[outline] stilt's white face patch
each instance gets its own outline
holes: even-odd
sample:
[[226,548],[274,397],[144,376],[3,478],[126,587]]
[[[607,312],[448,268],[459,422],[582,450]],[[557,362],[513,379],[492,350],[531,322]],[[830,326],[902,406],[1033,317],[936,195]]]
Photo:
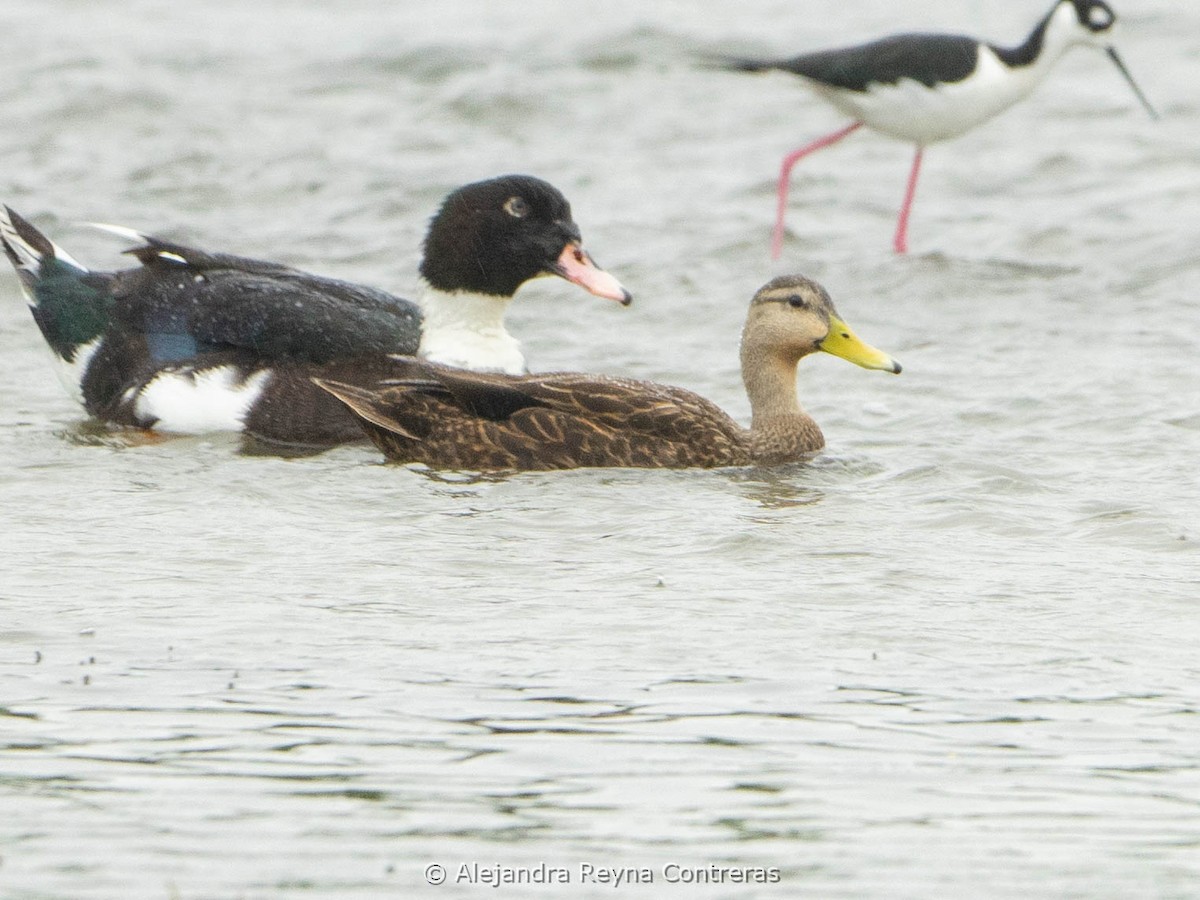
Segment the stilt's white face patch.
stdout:
[[1089,12],[1089,23],[1094,30],[1106,30],[1112,26],[1114,19],[1113,14],[1108,10],[1099,6],[1093,6]]
[[199,434],[222,431],[240,431],[249,410],[262,393],[271,374],[266,370],[258,371],[243,380],[238,370],[230,365],[194,372],[163,372],[150,381],[139,393],[134,408],[137,418],[157,430],[174,433]]

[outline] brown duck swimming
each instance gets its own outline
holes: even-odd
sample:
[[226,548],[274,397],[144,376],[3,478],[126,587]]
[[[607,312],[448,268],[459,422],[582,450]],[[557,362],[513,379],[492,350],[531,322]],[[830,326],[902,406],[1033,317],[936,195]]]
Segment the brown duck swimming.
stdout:
[[889,356],[859,340],[837,314],[825,289],[805,277],[793,275],[776,278],[758,291],[752,301],[741,339],[741,370],[752,410],[751,428],[743,428],[707,399],[684,389],[650,382],[577,373],[513,376],[472,372],[398,356],[393,374],[364,386],[326,378],[313,380],[348,406],[369,436],[390,460],[422,463],[434,468],[478,470],[540,470],[585,467],[711,467],[785,463],[805,458],[825,446],[821,430],[799,405],[796,387],[796,367],[801,358],[820,349],[866,368],[899,373],[902,367]]

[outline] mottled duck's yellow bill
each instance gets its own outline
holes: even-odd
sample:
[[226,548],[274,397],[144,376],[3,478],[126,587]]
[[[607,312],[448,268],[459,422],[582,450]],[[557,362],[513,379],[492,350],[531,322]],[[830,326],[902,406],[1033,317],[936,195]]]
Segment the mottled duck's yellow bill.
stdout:
[[818,345],[820,349],[865,368],[887,371],[898,375],[902,370],[901,365],[885,353],[861,341],[843,321],[836,317],[831,317],[829,334]]

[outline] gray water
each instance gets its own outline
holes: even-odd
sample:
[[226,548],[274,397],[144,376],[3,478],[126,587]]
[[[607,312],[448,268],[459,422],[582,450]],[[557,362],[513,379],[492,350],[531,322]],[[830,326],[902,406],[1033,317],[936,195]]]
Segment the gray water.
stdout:
[[[463,182],[513,170],[541,174],[569,195],[591,252],[637,295],[627,311],[548,280],[523,290],[511,319],[533,365],[645,376],[694,388],[745,418],[735,343],[750,293],[775,273],[800,270],[823,281],[856,331],[905,363],[898,379],[823,357],[801,365],[801,396],[828,436],[828,451],[810,466],[709,472],[584,471],[481,479],[386,465],[365,445],[298,460],[243,456],[232,437],[151,440],[91,427],[58,384],[13,276],[0,274],[0,481],[4,542],[0,606],[0,898],[758,897],[1200,897],[1200,294],[1200,6],[1126,0],[1122,52],[1164,118],[1151,123],[1102,55],[1076,50],[1030,100],[972,135],[929,150],[906,259],[888,251],[911,148],[863,132],[796,169],[784,260],[767,261],[774,174],[782,153],[842,123],[788,79],[707,72],[694,60],[715,50],[791,53],[908,28],[949,28],[1015,42],[1044,11],[1045,0],[683,3],[454,0],[403,2],[0,2],[0,196],[94,267],[120,266],[120,243],[72,223],[103,220],[412,293],[423,225],[443,193]],[[570,885],[497,887],[460,878],[464,863],[511,873],[564,868]],[[711,867],[778,869],[778,884],[676,883]],[[600,868],[633,868],[641,884],[600,883]],[[444,865],[448,884],[428,886],[427,865]]]

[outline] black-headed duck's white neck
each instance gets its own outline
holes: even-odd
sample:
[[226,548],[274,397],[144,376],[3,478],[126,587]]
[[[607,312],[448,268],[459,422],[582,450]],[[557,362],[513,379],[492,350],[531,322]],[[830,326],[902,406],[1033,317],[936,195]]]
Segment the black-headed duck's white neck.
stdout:
[[504,318],[512,298],[463,291],[445,292],[425,283],[420,301],[423,314],[422,333],[418,355],[431,361],[470,370],[521,374],[528,372],[519,342],[505,329]]

